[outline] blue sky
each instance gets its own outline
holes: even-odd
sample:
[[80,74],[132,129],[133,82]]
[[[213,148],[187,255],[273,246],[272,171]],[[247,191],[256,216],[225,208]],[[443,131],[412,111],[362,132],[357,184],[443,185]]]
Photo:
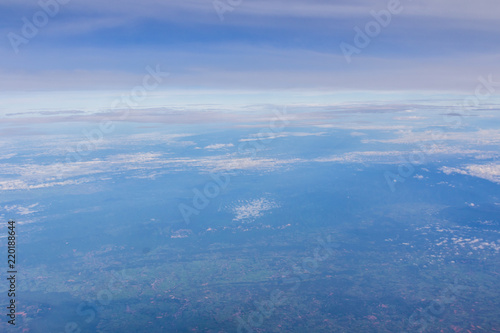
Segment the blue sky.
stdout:
[[[57,13],[38,29],[38,33],[15,47],[11,44],[13,34],[24,38],[22,29],[26,21],[33,23],[34,16],[42,10],[38,1],[0,0],[0,33],[3,37],[0,46],[0,89],[6,94],[0,100],[2,110],[22,94],[29,97],[26,102],[49,108],[59,105],[79,107],[70,100],[85,100],[94,96],[105,96],[87,107],[105,107],[117,94],[128,91],[143,79],[146,67],[159,65],[171,74],[156,91],[157,97],[171,93],[169,98],[152,98],[156,104],[182,104],[184,99],[171,97],[191,93],[194,97],[201,91],[234,102],[235,92],[242,93],[249,100],[262,98],[263,102],[272,99],[273,94],[295,96],[313,93],[339,97],[354,92],[440,93],[472,93],[480,75],[499,77],[500,43],[500,2],[491,0],[474,2],[462,0],[429,1],[403,0],[397,5],[399,12],[391,15],[390,23],[369,39],[371,43],[352,56],[349,64],[340,48],[341,42],[355,46],[355,27],[365,28],[367,23],[374,21],[371,12],[388,11],[390,1],[364,1],[234,0],[217,2],[233,10],[224,12],[221,20],[211,0],[174,1],[116,1],[72,0],[58,6]],[[212,98],[205,98],[200,103],[210,103]]]

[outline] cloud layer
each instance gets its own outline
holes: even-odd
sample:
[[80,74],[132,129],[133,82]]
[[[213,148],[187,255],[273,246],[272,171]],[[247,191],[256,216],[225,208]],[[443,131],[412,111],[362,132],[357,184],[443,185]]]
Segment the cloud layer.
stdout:
[[356,27],[364,29],[367,23],[375,20],[372,13],[387,10],[388,1],[306,1],[302,0],[244,1],[225,12],[221,21],[212,1],[105,1],[72,1],[65,5],[25,44],[18,45],[19,52],[15,53],[8,36],[12,33],[23,36],[23,17],[30,21],[34,14],[42,10],[35,1],[0,1],[0,34],[4,36],[0,53],[2,59],[0,89],[9,91],[129,89],[142,80],[145,66],[159,64],[173,74],[163,88],[260,89],[289,89],[382,90],[469,91],[474,89],[478,75],[495,74],[500,54],[499,32],[500,6],[495,0],[485,0],[475,4],[468,1],[401,1],[399,14],[392,16],[389,23],[353,56],[352,64],[348,64],[340,47],[343,42],[355,45]]

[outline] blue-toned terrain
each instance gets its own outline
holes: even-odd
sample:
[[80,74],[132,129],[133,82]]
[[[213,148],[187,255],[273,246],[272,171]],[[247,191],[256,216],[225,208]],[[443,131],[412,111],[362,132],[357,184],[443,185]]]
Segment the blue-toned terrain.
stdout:
[[[3,117],[0,128],[5,133],[0,142],[0,207],[2,226],[1,251],[7,250],[7,220],[17,221],[18,285],[16,330],[2,320],[2,332],[422,332],[500,332],[499,256],[500,248],[500,118],[497,104],[471,110],[454,110],[451,102],[414,102],[395,105],[387,103],[328,106],[253,106],[243,111],[153,109],[137,110],[126,120],[109,113],[26,115],[21,125],[15,116]],[[3,277],[0,294],[5,296],[8,287]]]

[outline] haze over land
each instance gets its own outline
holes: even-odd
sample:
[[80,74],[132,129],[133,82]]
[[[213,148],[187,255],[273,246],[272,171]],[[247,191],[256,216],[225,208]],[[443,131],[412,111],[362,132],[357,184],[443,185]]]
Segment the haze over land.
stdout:
[[7,222],[15,219],[16,283],[0,277],[0,302],[6,314],[10,288],[16,287],[15,327],[2,319],[0,332],[488,332],[500,331],[499,311],[500,197],[499,31],[500,5],[495,1],[336,1],[262,0],[117,1],[43,0],[39,2],[0,0],[0,118],[0,241],[0,250],[12,245]]

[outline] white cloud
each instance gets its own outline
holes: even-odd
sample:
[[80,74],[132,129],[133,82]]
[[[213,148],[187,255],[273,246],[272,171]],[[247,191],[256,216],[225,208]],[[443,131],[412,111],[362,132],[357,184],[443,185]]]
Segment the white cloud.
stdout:
[[287,159],[283,160],[270,158],[235,157],[228,156],[219,156],[212,158],[206,158],[190,160],[188,163],[192,166],[199,166],[202,170],[212,172],[240,170],[264,170],[271,171],[283,166],[304,162],[300,159]]
[[269,200],[265,198],[261,198],[257,199],[249,200],[242,202],[238,203],[238,205],[232,209],[235,216],[232,221],[247,221],[251,222],[260,217],[266,212],[279,206],[276,202]]
[[28,206],[14,205],[9,206],[7,205],[2,208],[8,212],[12,212],[19,215],[30,215],[34,213],[39,212],[35,209],[39,204],[40,203],[36,203]]
[[467,175],[484,179],[500,184],[500,163],[491,163],[489,164],[482,164],[484,165],[476,164],[472,164],[461,168],[447,167],[446,166],[441,168],[441,171],[448,175],[456,173],[456,174],[460,174]]
[[77,185],[91,181],[91,179],[66,180],[64,181],[42,182],[40,183],[30,184],[22,180],[16,180],[4,181],[0,181],[0,190],[28,190],[44,188],[58,186]]
[[489,129],[489,130],[480,129],[476,131],[450,132],[445,132],[440,130],[417,132],[409,130],[399,132],[399,137],[391,139],[368,139],[361,141],[365,143],[371,143],[376,142],[385,143],[414,144],[422,142],[460,141],[458,142],[487,145],[496,145],[500,144],[500,130]]
[[212,144],[205,147],[205,149],[211,150],[215,150],[220,149],[234,147],[234,144],[230,143],[228,144]]
[[427,119],[426,117],[418,116],[406,116],[402,117],[396,117],[393,119],[401,121],[418,120],[423,120]]
[[273,133],[269,132],[267,133],[263,133],[255,134],[251,135],[251,138],[240,139],[239,141],[242,142],[254,141],[272,139],[288,137],[299,137],[318,136],[322,136],[328,133],[324,132],[318,132],[314,133],[304,132],[289,132]]
[[9,159],[17,155],[17,153],[11,153],[7,154],[4,154],[0,155],[0,160],[7,159]]

